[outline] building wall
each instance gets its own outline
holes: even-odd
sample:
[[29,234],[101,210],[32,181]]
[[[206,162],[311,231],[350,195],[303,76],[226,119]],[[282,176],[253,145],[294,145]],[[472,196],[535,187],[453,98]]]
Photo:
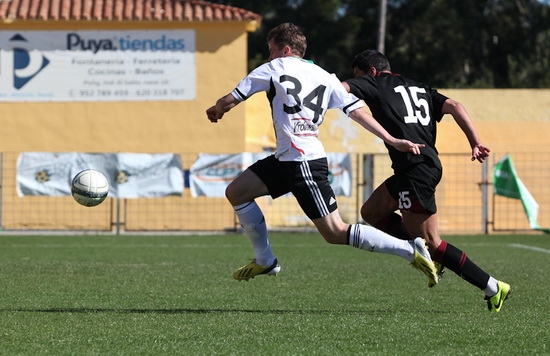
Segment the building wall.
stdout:
[[[122,152],[153,153],[170,152],[184,154],[184,167],[188,170],[194,159],[193,153],[203,152],[216,153],[241,152],[245,150],[245,104],[233,109],[230,119],[214,125],[206,119],[205,110],[219,98],[229,92],[239,80],[247,74],[247,34],[250,24],[233,22],[221,23],[97,22],[29,22],[0,23],[0,30],[123,30],[194,29],[196,33],[196,62],[197,94],[195,100],[185,101],[108,102],[24,102],[0,103],[0,151],[2,155],[2,229],[7,230],[96,230],[111,229],[110,223],[120,216],[123,224],[138,230],[219,230],[234,227],[234,221],[229,204],[223,199],[217,199],[219,208],[203,212],[204,198],[191,198],[188,188],[184,192],[183,196],[163,199],[143,199],[125,201],[115,208],[112,201],[92,209],[80,207],[70,198],[57,198],[28,196],[19,197],[16,192],[15,172],[18,153],[35,151],[52,152]],[[146,211],[146,218],[126,219],[137,211],[141,214]],[[211,214],[212,220],[199,220],[189,212],[203,216]],[[128,221],[138,221],[138,226],[130,226]],[[166,216],[172,217],[167,223]]]
[[[108,102],[72,102],[68,103],[50,102],[0,103],[0,151],[75,151],[104,152],[229,152],[254,151],[273,146],[274,141],[268,103],[264,94],[259,94],[233,109],[219,124],[211,124],[206,119],[204,111],[220,97],[230,91],[247,73],[247,40],[246,23],[181,23],[71,22],[37,22],[0,24],[0,29],[42,30],[185,29],[196,29],[197,98],[189,101]],[[469,111],[484,142],[495,149],[528,150],[548,149],[550,142],[547,138],[550,119],[550,90],[482,90],[439,90],[444,94],[462,102]],[[336,111],[330,111],[321,129],[321,135],[328,151],[373,152],[385,152],[381,142]],[[467,141],[458,137],[460,132],[449,115],[440,124],[438,146],[441,152],[464,152],[468,147]]]
[[[484,143],[494,151],[509,152],[532,152],[543,151],[550,152],[550,141],[547,137],[550,133],[550,89],[512,89],[488,90],[441,90],[442,93],[462,102],[466,106],[474,121]],[[438,144],[443,152],[459,152],[464,143],[468,149],[467,141],[457,141],[456,137],[461,132],[450,116],[444,119],[442,127],[440,128],[441,136]]]
[[[473,120],[481,140],[494,151],[511,152],[550,151],[550,89],[511,89],[507,90],[491,89],[484,90],[474,89],[441,89],[441,93],[463,103]],[[328,152],[340,152],[378,153],[387,151],[381,141],[342,114],[339,110],[330,110],[322,126],[320,135]],[[260,149],[262,145],[274,146],[274,140],[267,101],[264,96],[258,95],[249,100],[247,111],[247,146],[249,150]],[[438,136],[437,147],[441,153],[470,153],[469,143],[450,115],[446,115],[438,126]]]
[[[216,99],[225,94],[247,73],[247,33],[245,24],[237,23],[182,24],[172,23],[98,23],[90,24],[82,22],[74,23],[61,22],[44,24],[30,23],[20,30],[45,30],[180,29],[196,29],[196,41],[197,96],[195,100],[185,101],[108,102],[34,102],[0,103],[0,151],[58,151],[113,152],[195,152],[199,151],[218,152],[239,152],[244,150],[245,142],[244,106],[236,107],[232,116],[240,119],[225,120],[223,124],[211,124],[206,118],[205,111]],[[0,28],[15,30],[20,28],[3,24]]]

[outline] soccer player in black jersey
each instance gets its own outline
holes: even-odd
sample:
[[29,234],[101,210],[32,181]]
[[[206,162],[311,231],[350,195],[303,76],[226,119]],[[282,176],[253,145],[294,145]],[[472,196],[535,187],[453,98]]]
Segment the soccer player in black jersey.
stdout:
[[[361,208],[361,215],[366,222],[397,237],[409,239],[411,235],[426,238],[433,261],[449,269],[485,293],[489,311],[498,312],[511,290],[509,285],[492,277],[468,258],[465,252],[441,239],[438,228],[435,189],[442,176],[442,167],[435,144],[436,140],[436,126],[444,114],[451,114],[468,139],[472,152],[472,161],[476,160],[482,163],[491,151],[481,143],[471,118],[462,104],[445,96],[428,86],[392,72],[388,59],[380,52],[373,50],[365,50],[354,57],[352,64],[355,77],[342,83],[346,89],[365,101],[375,119],[392,135],[424,144],[420,155],[412,155],[406,152],[400,152],[386,144],[391,160],[394,174],[376,189]],[[402,216],[396,213],[399,209]]]

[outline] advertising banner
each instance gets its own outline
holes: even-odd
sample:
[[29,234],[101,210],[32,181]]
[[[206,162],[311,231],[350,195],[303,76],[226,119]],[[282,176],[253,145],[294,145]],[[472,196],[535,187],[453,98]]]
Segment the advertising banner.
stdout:
[[327,153],[327,156],[329,168],[329,180],[336,196],[351,196],[352,191],[351,168],[351,164],[350,155],[346,153]]
[[195,30],[91,31],[0,31],[0,101],[101,101],[194,100],[196,95]]
[[201,196],[218,197],[225,197],[225,188],[248,167],[256,161],[263,158],[267,157],[270,153],[250,153],[228,154],[205,154],[201,153],[190,169],[189,177],[191,193],[193,197]]
[[[266,157],[271,153],[241,153],[239,154],[200,154],[190,170],[190,189],[193,196],[225,197],[225,188],[249,166],[258,160]],[[329,175],[329,180],[336,195],[351,196],[351,168],[350,155],[345,153],[328,153]]]
[[184,187],[184,178],[180,156],[173,154],[112,153],[88,153],[70,152],[64,153],[31,152],[20,154],[17,164],[17,189],[19,196],[30,195],[59,196],[66,196],[71,194],[71,180],[79,172],[85,169],[94,169],[104,174],[109,182],[109,196],[121,198],[148,198],[175,195],[182,195]]

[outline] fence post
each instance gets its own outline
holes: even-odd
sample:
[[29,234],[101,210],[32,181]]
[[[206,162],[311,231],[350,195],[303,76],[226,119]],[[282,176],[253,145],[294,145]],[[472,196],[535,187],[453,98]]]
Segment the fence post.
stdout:
[[373,192],[374,188],[374,154],[363,154],[362,159],[363,157],[363,179],[360,185],[362,186],[363,198],[361,204],[367,200]]
[[489,166],[488,160],[485,160],[482,165],[482,180],[481,184],[482,196],[482,231],[484,231],[484,234],[488,234],[489,230],[488,225],[489,225],[488,212],[489,210],[488,187],[490,183],[488,180],[488,176]]
[[3,157],[4,159],[4,152],[0,153],[0,231],[2,230],[3,226],[3,203],[4,203],[2,198],[3,196],[3,184],[4,184],[3,180],[4,162]]

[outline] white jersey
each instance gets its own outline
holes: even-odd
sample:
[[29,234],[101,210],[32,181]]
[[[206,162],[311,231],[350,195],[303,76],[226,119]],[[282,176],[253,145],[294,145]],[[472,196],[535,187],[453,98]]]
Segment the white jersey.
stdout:
[[340,108],[348,115],[350,111],[363,107],[364,103],[352,94],[347,92],[338,78],[311,62],[295,57],[282,57],[273,60],[258,67],[245,77],[231,93],[238,101],[243,101],[257,92],[265,91],[270,102],[276,139],[276,149],[275,157],[281,161],[300,161],[317,159],[326,157],[326,153],[322,144],[318,137],[319,125],[323,122],[327,109],[334,108]]

